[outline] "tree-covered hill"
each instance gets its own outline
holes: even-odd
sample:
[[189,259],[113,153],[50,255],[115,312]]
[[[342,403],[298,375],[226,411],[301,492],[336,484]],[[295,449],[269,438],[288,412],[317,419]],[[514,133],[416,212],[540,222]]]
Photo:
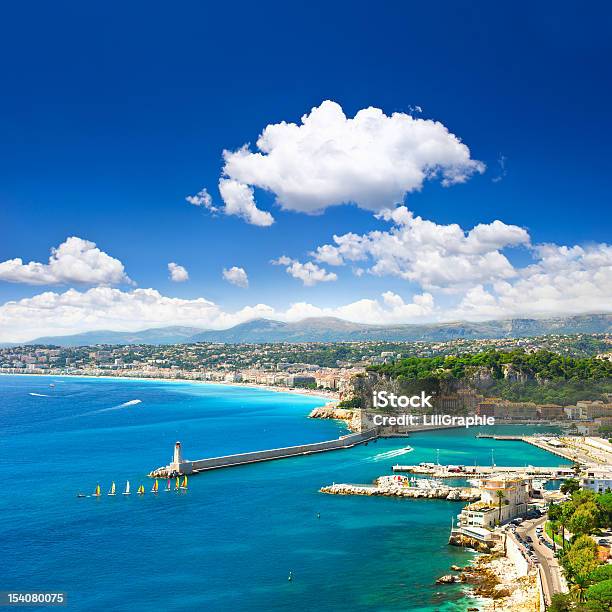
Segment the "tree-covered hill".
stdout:
[[400,381],[463,380],[466,384],[486,391],[487,396],[496,396],[515,401],[533,401],[537,403],[558,403],[566,405],[582,399],[603,399],[605,393],[612,393],[612,362],[592,357],[574,358],[543,350],[528,353],[521,349],[506,352],[494,350],[476,354],[426,358],[406,358],[393,363],[370,367],[369,371],[384,377]]

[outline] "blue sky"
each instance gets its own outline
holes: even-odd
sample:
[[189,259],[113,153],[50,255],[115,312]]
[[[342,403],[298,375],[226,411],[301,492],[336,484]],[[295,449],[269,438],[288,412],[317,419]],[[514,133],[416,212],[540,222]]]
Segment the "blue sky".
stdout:
[[[0,272],[0,340],[102,327],[137,328],[184,321],[164,308],[164,315],[114,314],[109,310],[83,320],[77,308],[91,312],[91,301],[68,308],[53,298],[39,327],[26,320],[43,305],[26,301],[47,291],[54,294],[112,287],[125,294],[150,287],[165,297],[183,299],[189,313],[198,297],[215,303],[215,310],[195,317],[199,325],[217,327],[247,318],[234,315],[244,307],[266,304],[282,319],[294,302],[372,322],[403,322],[550,314],[602,310],[610,293],[610,157],[612,90],[610,75],[612,9],[604,3],[591,3],[588,10],[573,3],[412,3],[400,2],[218,3],[36,3],[5,6],[0,47],[4,88],[0,100],[0,261],[48,262],[50,250],[72,236],[95,243],[102,252],[121,262],[133,283],[79,279],[78,274],[33,284],[29,274]],[[258,208],[274,216],[274,224],[263,228],[225,211],[218,185],[223,168],[222,150],[236,151],[247,142],[255,153],[257,138],[267,125],[295,122],[327,99],[340,105],[349,121],[361,109],[376,107],[389,116],[397,111],[423,121],[437,121],[470,148],[467,159],[487,165],[483,173],[471,172],[464,182],[445,187],[439,179],[427,180],[404,196],[411,213],[436,224],[434,231],[455,223],[465,230],[497,220],[527,230],[527,236],[491,249],[506,258],[514,272],[431,284],[411,263],[384,260],[378,272],[373,269],[380,258],[365,248],[358,259],[334,266],[309,254],[322,245],[334,245],[333,235],[389,232],[394,223],[373,216],[378,211],[349,204],[328,206],[316,216],[275,204],[278,193],[250,182]],[[306,284],[270,261],[284,255],[300,265],[310,263],[337,279]],[[513,294],[498,282],[550,286],[550,292],[511,309]],[[564,265],[584,292],[555,307]],[[432,295],[433,306],[388,312],[396,298],[380,298],[387,291],[409,305],[415,295]],[[205,187],[220,211],[215,215],[184,200]],[[222,270],[240,266],[249,277],[246,289],[223,280]],[[586,251],[569,256],[543,255],[538,245],[551,243],[557,248],[578,246]],[[168,262],[184,265],[190,277],[183,283],[169,280]],[[366,299],[383,303],[344,311],[333,310]],[[446,251],[439,251],[450,269],[463,264]],[[400,248],[410,249],[418,229],[411,228]],[[523,271],[529,264],[540,266],[533,273]]]

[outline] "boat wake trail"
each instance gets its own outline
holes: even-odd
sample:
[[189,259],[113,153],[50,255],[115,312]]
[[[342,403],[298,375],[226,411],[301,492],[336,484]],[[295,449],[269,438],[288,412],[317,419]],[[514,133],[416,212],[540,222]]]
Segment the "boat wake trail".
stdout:
[[142,402],[143,401],[139,399],[135,399],[123,403],[115,407],[116,409],[120,408],[136,405]]
[[110,411],[113,411],[139,404],[143,401],[139,399],[134,399],[115,406],[87,412],[69,417],[63,417],[69,419],[76,418],[93,415]]
[[133,399],[135,400],[130,400],[116,406],[95,411],[97,413],[110,411],[117,410],[135,405],[139,404],[143,401],[139,399]]
[[368,461],[378,461],[385,460],[403,455],[413,451],[414,449],[408,445],[407,447],[393,450],[385,452],[378,454],[373,457],[369,458]]
[[50,397],[49,395],[32,392],[29,393],[30,396],[41,397]]

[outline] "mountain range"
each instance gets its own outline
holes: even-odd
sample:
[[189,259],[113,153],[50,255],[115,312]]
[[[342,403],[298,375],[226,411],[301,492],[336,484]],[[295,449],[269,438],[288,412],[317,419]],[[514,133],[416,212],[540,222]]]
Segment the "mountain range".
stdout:
[[203,330],[199,328],[176,326],[148,329],[137,332],[94,331],[73,335],[37,338],[24,344],[33,345],[80,346],[102,344],[150,344],[157,345],[199,342],[246,343],[368,341],[444,341],[458,339],[516,338],[552,334],[596,333],[612,333],[612,314],[588,314],[540,319],[521,318],[478,322],[458,322],[425,324],[371,325],[355,323],[332,317],[310,318],[290,323],[266,319],[254,319],[224,330]]

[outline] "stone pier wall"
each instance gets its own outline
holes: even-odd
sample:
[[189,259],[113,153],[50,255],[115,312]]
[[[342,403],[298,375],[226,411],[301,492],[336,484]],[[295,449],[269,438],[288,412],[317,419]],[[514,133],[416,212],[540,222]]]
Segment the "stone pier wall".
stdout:
[[321,452],[329,451],[352,447],[375,439],[377,435],[376,429],[344,436],[337,439],[322,442],[267,450],[257,451],[191,461],[184,460],[179,466],[172,464],[164,468],[160,468],[151,473],[151,476],[166,476],[170,473],[187,474],[214,469],[242,465],[264,461],[300,456]]

